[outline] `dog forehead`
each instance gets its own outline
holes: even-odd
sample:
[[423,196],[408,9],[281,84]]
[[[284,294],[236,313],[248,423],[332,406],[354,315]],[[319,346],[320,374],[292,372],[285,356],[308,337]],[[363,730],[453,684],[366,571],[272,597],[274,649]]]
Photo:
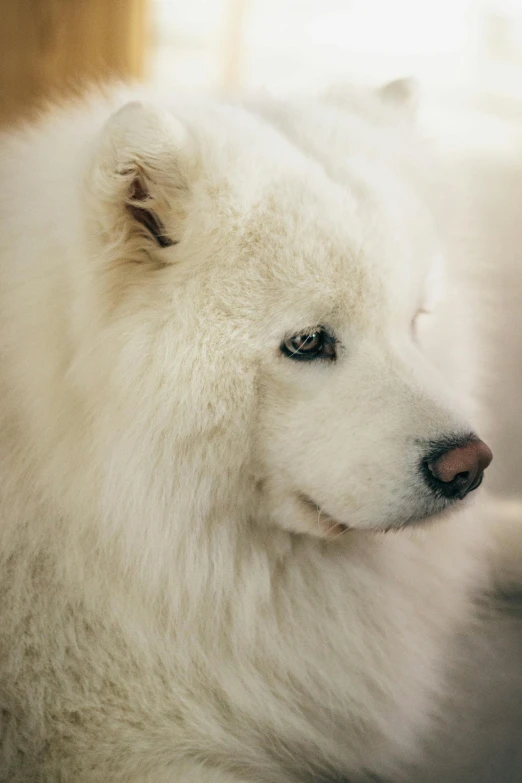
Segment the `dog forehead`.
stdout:
[[313,326],[322,323],[326,325],[365,323],[373,311],[384,309],[386,298],[382,274],[358,251],[357,243],[338,242],[331,235],[325,236],[309,224],[300,231],[297,223],[267,236],[255,222],[248,235],[243,237],[243,257],[238,264],[231,264],[229,284],[225,287],[228,305],[239,317],[242,313],[247,320],[266,326],[272,322],[277,332]]
[[274,293],[279,288],[294,298],[301,294],[314,298],[325,298],[350,304],[365,296],[374,296],[387,286],[393,291],[396,276],[402,279],[404,266],[417,255],[401,226],[391,225],[389,218],[384,221],[373,203],[369,209],[358,203],[352,195],[336,187],[333,194],[324,191],[311,193],[305,189],[295,188],[294,194],[288,191],[282,196],[274,191],[259,201],[246,217],[238,235],[239,248],[242,256],[264,287],[268,284]]
[[327,319],[343,322],[369,322],[377,312],[382,320],[386,310],[410,305],[422,268],[423,250],[417,251],[414,230],[405,213],[410,213],[410,204],[403,198],[399,206],[389,193],[368,188],[356,190],[332,181],[320,167],[300,160],[301,167],[281,167],[275,176],[265,169],[263,183],[247,181],[242,177],[238,188],[230,171],[226,188],[213,195],[212,211],[219,212],[218,232],[223,241],[218,264],[216,256],[210,267],[212,273],[227,276],[227,286],[218,285],[226,304],[238,314],[248,307],[255,319],[263,314],[284,313],[296,324],[307,325]]
[[318,178],[311,182],[291,177],[265,187],[260,197],[245,214],[240,239],[241,248],[253,258],[258,257],[263,266],[266,256],[271,259],[271,269],[280,274],[286,274],[315,275],[343,267],[347,259],[355,259],[363,236],[357,212],[357,205],[350,195],[337,186],[328,187],[329,183]]

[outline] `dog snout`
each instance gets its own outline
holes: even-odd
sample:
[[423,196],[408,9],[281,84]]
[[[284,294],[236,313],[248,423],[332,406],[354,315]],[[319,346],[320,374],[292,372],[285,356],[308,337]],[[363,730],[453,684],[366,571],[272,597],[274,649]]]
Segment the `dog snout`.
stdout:
[[472,437],[460,442],[450,441],[445,441],[435,445],[423,463],[425,478],[431,489],[448,499],[453,500],[462,499],[470,492],[476,489],[482,482],[484,470],[489,466],[493,456],[491,450],[482,440]]

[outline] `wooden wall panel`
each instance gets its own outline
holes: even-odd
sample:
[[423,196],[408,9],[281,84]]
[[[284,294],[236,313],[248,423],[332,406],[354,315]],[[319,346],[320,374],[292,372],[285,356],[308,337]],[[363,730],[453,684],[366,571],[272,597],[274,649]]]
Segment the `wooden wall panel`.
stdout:
[[46,98],[65,91],[74,90],[91,80],[117,76],[125,78],[141,78],[146,70],[146,57],[149,44],[148,0],[1,0],[0,17],[0,121],[4,122],[26,112]]

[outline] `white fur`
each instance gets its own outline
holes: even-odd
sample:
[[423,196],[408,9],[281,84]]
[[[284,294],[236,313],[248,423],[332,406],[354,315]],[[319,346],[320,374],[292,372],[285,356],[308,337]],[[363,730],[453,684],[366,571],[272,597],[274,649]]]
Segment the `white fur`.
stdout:
[[[285,106],[262,99],[241,106],[180,98],[167,103],[127,90],[52,111],[35,126],[19,129],[1,139],[0,340],[0,738],[0,780],[21,783],[217,783],[310,781],[330,777],[401,776],[417,758],[446,684],[456,636],[474,622],[473,596],[488,585],[488,533],[475,500],[438,523],[383,533],[429,513],[431,500],[418,466],[429,441],[474,428],[469,336],[461,289],[450,288],[440,311],[427,290],[445,255],[444,211],[425,151],[414,138],[409,121],[388,104],[396,88],[379,97],[351,95]],[[283,338],[321,324],[333,329],[341,342],[336,364],[294,363],[278,350]],[[127,212],[137,177],[174,246],[159,249]],[[434,308],[415,341],[410,324],[418,308]],[[298,499],[299,492],[312,498],[328,516],[323,517]],[[333,522],[353,529],[332,538]]]

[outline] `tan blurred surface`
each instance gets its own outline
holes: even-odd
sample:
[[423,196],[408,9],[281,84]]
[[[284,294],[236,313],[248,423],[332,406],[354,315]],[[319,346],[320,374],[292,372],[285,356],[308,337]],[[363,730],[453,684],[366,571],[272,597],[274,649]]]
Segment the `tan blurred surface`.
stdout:
[[146,50],[148,39],[148,0],[2,0],[0,16],[0,122],[8,121],[26,112],[49,96],[73,90],[94,79],[106,79],[111,77],[138,78],[144,75]]

